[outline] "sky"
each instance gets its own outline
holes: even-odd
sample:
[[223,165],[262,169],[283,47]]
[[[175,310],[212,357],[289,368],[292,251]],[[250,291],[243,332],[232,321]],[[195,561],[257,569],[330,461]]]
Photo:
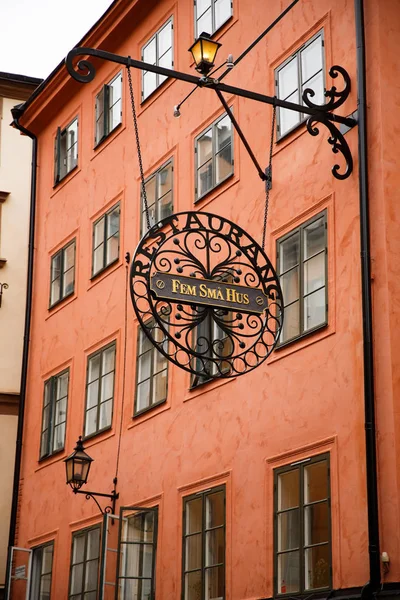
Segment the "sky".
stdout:
[[103,14],[113,1],[111,0],[47,0],[0,0],[0,72],[5,72],[42,78],[46,78],[67,54],[69,50],[76,46],[85,34]]

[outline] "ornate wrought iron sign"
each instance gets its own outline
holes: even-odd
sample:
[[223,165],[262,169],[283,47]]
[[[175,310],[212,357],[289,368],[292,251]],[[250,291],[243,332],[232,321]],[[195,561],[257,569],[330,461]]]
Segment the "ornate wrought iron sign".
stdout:
[[248,372],[264,362],[276,345],[282,328],[283,312],[283,298],[278,278],[270,261],[260,246],[241,228],[229,220],[213,214],[201,212],[186,212],[171,215],[152,227],[141,240],[132,261],[130,283],[132,301],[139,323],[152,344],[171,362],[195,375],[210,377],[234,377]]

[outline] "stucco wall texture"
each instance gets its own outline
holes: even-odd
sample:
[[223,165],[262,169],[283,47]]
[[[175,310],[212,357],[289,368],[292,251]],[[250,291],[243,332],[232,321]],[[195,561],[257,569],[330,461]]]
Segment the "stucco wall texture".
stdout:
[[[121,70],[115,64],[99,62],[95,80],[87,85],[77,84],[62,69],[27,111],[22,123],[38,135],[39,149],[33,309],[22,474],[23,484],[18,523],[18,546],[31,547],[55,539],[52,591],[56,599],[67,597],[72,532],[101,520],[95,504],[66,487],[63,460],[72,450],[83,429],[87,356],[110,341],[117,340],[116,371],[112,427],[84,444],[94,460],[88,490],[111,491],[119,451],[118,489],[120,496],[117,506],[159,504],[159,524],[156,575],[157,598],[177,600],[181,595],[182,497],[196,491],[226,482],[226,600],[251,600],[273,596],[273,471],[276,467],[329,451],[331,463],[332,558],[333,588],[362,586],[369,580],[365,461],[357,126],[345,135],[354,159],[354,173],[345,182],[332,178],[331,169],[337,157],[332,154],[323,125],[319,136],[311,137],[303,126],[274,146],[273,177],[267,233],[267,253],[275,263],[277,239],[322,210],[328,211],[328,326],[273,353],[268,361],[249,375],[226,381],[216,381],[190,391],[190,375],[170,366],[167,403],[133,419],[138,326],[128,297],[125,252],[133,252],[140,236],[140,185],[126,74],[123,68],[123,124],[101,145],[94,149],[94,99],[101,87]],[[390,555],[391,569],[384,581],[400,580],[399,546],[399,416],[398,283],[399,240],[397,233],[399,99],[396,54],[399,32],[399,3],[366,1],[373,277],[381,546]],[[274,95],[274,70],[313,34],[324,28],[326,66],[343,65],[352,77],[352,92],[339,114],[348,115],[357,109],[354,3],[346,0],[301,0],[229,75],[229,84]],[[183,105],[181,119],[173,119],[173,108],[191,88],[178,80],[165,83],[152,97],[140,105],[140,72],[133,72],[145,173],[147,177],[170,156],[174,161],[174,211],[192,210],[194,206],[194,137],[223,112],[213,91],[200,89]],[[132,2],[122,0],[86,38],[85,44],[138,58],[143,44],[172,13],[174,18],[174,68],[188,72],[193,68],[187,49],[194,40],[192,2]],[[231,219],[261,242],[265,189],[236,134],[234,138],[234,176],[195,206]],[[239,54],[287,6],[287,1],[233,0],[233,16],[215,36],[223,44],[219,58]],[[39,463],[39,454],[44,381],[68,366],[70,375],[65,451]],[[120,261],[91,281],[92,222],[119,200],[121,204]],[[227,98],[257,158],[266,162],[271,130],[271,107],[241,98]],[[50,257],[72,238],[76,238],[76,279],[74,295],[49,311]],[[77,114],[79,118],[79,167],[53,189],[53,149],[57,127],[65,127]],[[326,74],[326,88],[333,83]]]

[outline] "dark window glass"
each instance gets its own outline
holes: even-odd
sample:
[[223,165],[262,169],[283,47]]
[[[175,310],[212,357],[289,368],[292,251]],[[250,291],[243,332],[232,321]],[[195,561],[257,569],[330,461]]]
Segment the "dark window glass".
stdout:
[[196,199],[200,198],[206,194],[220,183],[233,174],[233,142],[231,122],[228,115],[224,115],[215,122],[205,131],[197,137],[195,145],[196,161]]
[[118,205],[112,208],[93,224],[93,249],[92,272],[93,277],[108,266],[118,260],[119,254],[120,217],[120,206]]
[[[299,104],[303,104],[302,97],[304,90],[308,88],[313,90],[315,94],[311,99],[313,103],[320,104],[324,104],[325,100],[324,91],[324,49],[323,32],[320,32],[303,46],[279,67],[275,70],[275,81],[277,96],[280,99]],[[309,116],[291,110],[278,108],[277,113],[277,123],[278,139],[293,129]]]
[[[215,321],[209,313],[196,328],[194,334],[194,342],[196,350],[202,354],[202,358],[195,358],[197,371],[203,370],[204,375],[194,375],[190,386],[195,387],[219,376],[219,370],[225,372],[229,369],[229,365],[222,357],[229,355],[233,350],[231,338],[227,336],[226,332]],[[220,309],[216,311],[217,315],[221,321],[231,321],[232,317],[230,312],[224,309]],[[207,356],[210,359],[218,360],[218,366],[211,360],[207,360]],[[204,352],[206,347],[210,352]],[[200,311],[204,310],[201,306]]]
[[326,212],[314,217],[298,228],[282,238],[277,243],[278,271],[284,299],[284,320],[280,343],[295,339],[327,323],[327,271],[326,267],[327,245],[327,231]]
[[96,97],[95,104],[95,144],[99,144],[104,139],[122,122],[122,73],[121,72],[108,83],[104,86]]
[[61,373],[52,377],[45,382],[42,420],[40,458],[43,458],[64,449],[66,425],[69,378],[69,368]]
[[70,572],[69,597],[70,600],[97,600],[99,563],[100,545],[100,526],[88,529],[82,530],[73,534],[72,541]]
[[294,594],[314,590],[330,588],[331,584],[330,484],[328,455],[316,457],[275,470],[275,594]]
[[50,298],[50,308],[61,300],[74,293],[75,279],[75,248],[76,246],[75,239],[51,257],[51,275]]
[[[135,415],[155,405],[157,405],[165,401],[167,397],[168,363],[167,359],[157,350],[147,337],[141,327],[138,332],[137,367],[137,380],[135,406]],[[163,335],[160,329],[156,328],[154,334],[157,341],[167,344],[167,340],[163,339]],[[154,324],[153,320],[145,325],[150,329]]]
[[85,421],[85,428],[84,432],[85,436],[90,436],[110,427],[112,422],[115,370],[116,343],[114,342],[92,355],[88,358],[87,373],[86,398]]
[[225,600],[225,485],[202,492],[184,498],[183,525],[183,549],[182,553],[183,563],[182,579],[183,600]]
[[29,596],[30,600],[50,600],[51,596],[52,567],[53,561],[54,543],[51,542],[33,549],[32,560],[32,578]]
[[78,118],[75,118],[66,128],[62,130],[58,127],[55,143],[55,184],[62,180],[77,164],[78,156]]
[[233,15],[233,5],[232,0],[194,0],[195,26],[195,34],[197,38],[202,32],[212,34],[220,28],[222,24],[226,22]]
[[[148,178],[145,183],[146,195],[149,212],[150,224],[152,226],[162,219],[172,214],[173,210],[173,162],[169,161]],[[147,219],[142,195],[141,209],[142,213],[141,229],[142,233],[147,231]]]
[[155,591],[155,572],[157,541],[158,508],[147,509],[131,511],[130,509],[123,509],[123,519],[121,526],[119,553],[119,574],[118,578],[119,588],[118,600],[129,600],[134,599],[153,600]]
[[[172,18],[166,22],[146,44],[142,49],[142,60],[143,62],[171,69],[173,66],[173,24]],[[142,100],[144,100],[156,90],[168,77],[148,71],[142,71]]]

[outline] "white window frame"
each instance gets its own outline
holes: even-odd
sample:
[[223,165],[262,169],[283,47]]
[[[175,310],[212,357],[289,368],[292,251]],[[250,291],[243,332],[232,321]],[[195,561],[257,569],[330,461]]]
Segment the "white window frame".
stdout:
[[[55,186],[67,176],[78,164],[79,120],[77,115],[63,130],[58,126],[55,142],[55,159],[54,184]],[[75,123],[76,125],[76,139],[74,139],[75,129]],[[74,151],[76,148],[76,155],[74,158]]]
[[[165,68],[174,68],[174,23],[173,16],[169,17],[163,24],[143,46],[141,52],[141,61],[147,62],[144,57],[144,53],[147,47],[155,40],[156,48],[155,54],[156,56],[156,60],[155,64],[159,66],[160,59],[171,49],[171,65]],[[171,24],[171,45],[165,53],[161,56],[159,56],[158,47],[158,36],[168,24]],[[156,80],[156,86],[146,96],[144,92],[144,87],[145,75],[149,71],[142,71],[141,82],[141,99],[142,103],[148,98],[168,79],[165,75],[155,74]]]
[[[101,90],[98,93],[95,98],[95,147],[99,145],[104,140],[122,123],[122,110],[123,84],[122,71],[121,71],[112,78],[109,82],[102,86]],[[97,102],[101,93],[103,93],[103,130],[98,139],[97,132],[97,124],[98,120],[97,111]],[[119,78],[120,80],[120,96],[118,100],[117,99],[111,107],[110,105],[110,90],[114,82]],[[110,127],[110,114],[112,109],[118,102],[120,102],[120,106],[119,121],[112,127]]]
[[[215,17],[215,5],[218,0],[210,0],[211,4],[211,13],[212,27],[212,31],[206,31],[209,35],[213,35],[217,31],[233,16],[233,0],[230,0],[230,9],[231,7],[230,15],[221,23],[216,28]],[[195,38],[197,38],[205,31],[198,31],[198,22],[208,9],[199,16],[197,14],[198,0],[194,0],[194,26]]]

